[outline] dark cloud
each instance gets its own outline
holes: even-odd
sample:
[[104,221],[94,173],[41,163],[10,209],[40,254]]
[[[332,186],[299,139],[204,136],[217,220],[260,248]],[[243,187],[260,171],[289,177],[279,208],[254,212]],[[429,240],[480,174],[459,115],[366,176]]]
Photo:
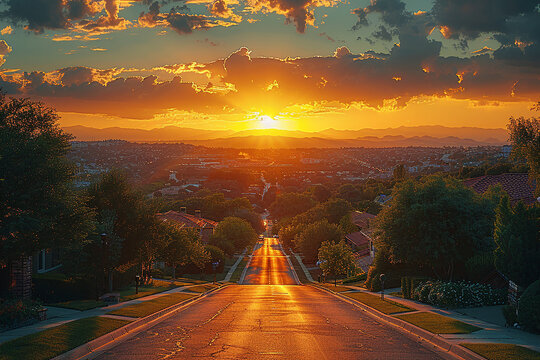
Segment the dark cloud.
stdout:
[[385,41],[391,41],[393,37],[396,33],[395,31],[390,32],[385,26],[381,25],[380,25],[377,31],[376,31],[372,33],[372,37]]
[[1,12],[1,17],[16,24],[21,24],[25,25],[27,29],[39,33],[43,33],[44,29],[66,29],[70,24],[68,19],[66,18],[64,0],[2,0],[1,3],[6,9]]
[[199,15],[193,15],[178,13],[173,10],[167,15],[166,20],[171,28],[179,34],[191,34],[194,30],[203,29],[207,29],[213,26],[211,23],[205,16]]

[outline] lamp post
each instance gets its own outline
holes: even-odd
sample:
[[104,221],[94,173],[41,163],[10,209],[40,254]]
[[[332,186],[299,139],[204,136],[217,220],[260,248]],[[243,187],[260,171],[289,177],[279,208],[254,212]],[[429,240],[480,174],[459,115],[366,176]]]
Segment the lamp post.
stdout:
[[104,248],[105,263],[105,268],[107,273],[108,285],[108,291],[112,293],[112,273],[110,269],[109,258],[109,246],[110,246],[107,233],[103,233],[99,235],[101,236],[102,245]]
[[217,283],[216,282],[216,278],[217,274],[216,276],[217,269],[219,265],[219,261],[215,262],[213,262],[212,265],[213,273],[214,275],[213,284]]
[[136,275],[135,277],[136,283],[136,294],[138,294],[138,288],[140,283],[140,279],[141,279],[140,275]]
[[381,299],[384,300],[384,284],[386,276],[385,274],[380,274],[379,279],[380,277],[381,287]]

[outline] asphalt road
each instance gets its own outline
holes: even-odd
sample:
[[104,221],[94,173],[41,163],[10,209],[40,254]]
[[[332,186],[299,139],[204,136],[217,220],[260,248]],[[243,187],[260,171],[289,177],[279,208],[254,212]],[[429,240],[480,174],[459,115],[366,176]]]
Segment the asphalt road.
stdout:
[[[101,355],[98,359],[190,359],[194,358],[211,359],[346,359],[442,359],[439,355],[412,339],[366,315],[358,308],[318,289],[308,286],[271,284],[273,285],[234,285],[213,293],[153,327],[119,344]],[[285,268],[286,260],[275,246],[275,240],[267,239],[264,245],[257,250],[248,273],[250,284],[262,284],[294,281],[293,277],[287,275],[293,270]]]
[[250,264],[242,285],[298,285],[294,275],[294,271],[290,266],[288,260],[281,250],[278,240],[274,238],[265,238],[264,241],[260,241],[255,247]]

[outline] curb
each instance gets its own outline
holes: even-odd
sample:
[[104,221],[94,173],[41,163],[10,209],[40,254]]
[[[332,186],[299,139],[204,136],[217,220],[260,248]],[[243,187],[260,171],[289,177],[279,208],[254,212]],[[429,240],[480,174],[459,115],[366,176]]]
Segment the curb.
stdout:
[[188,306],[214,292],[230,285],[224,285],[219,287],[212,289],[207,292],[181,302],[134,321],[124,326],[68,351],[53,358],[50,360],[64,360],[91,359],[99,355],[98,351],[105,350],[104,346],[109,346],[118,341],[126,340],[128,335],[135,335],[143,330],[147,329],[183,310]]
[[372,317],[389,325],[408,335],[419,338],[421,340],[429,343],[440,350],[445,352],[454,357],[465,360],[486,360],[485,358],[457,344],[452,343],[441,337],[435,334],[409,323],[389,315],[383,313],[360,302],[320,286],[313,284],[309,284],[309,285],[322,291],[324,291],[342,300],[360,308]]
[[243,281],[245,280],[245,275],[246,277],[247,270],[252,260],[253,254],[255,250],[255,245],[250,255],[248,255],[249,259],[242,273],[238,282],[238,285],[243,285]]

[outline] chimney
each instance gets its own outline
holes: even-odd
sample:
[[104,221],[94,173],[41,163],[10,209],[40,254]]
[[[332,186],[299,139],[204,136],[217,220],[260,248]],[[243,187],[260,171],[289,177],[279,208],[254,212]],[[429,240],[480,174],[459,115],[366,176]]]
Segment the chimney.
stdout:
[[186,207],[181,207],[180,209],[180,213],[181,213],[185,214],[186,212]]
[[199,218],[201,218],[201,210],[195,210],[195,216]]

